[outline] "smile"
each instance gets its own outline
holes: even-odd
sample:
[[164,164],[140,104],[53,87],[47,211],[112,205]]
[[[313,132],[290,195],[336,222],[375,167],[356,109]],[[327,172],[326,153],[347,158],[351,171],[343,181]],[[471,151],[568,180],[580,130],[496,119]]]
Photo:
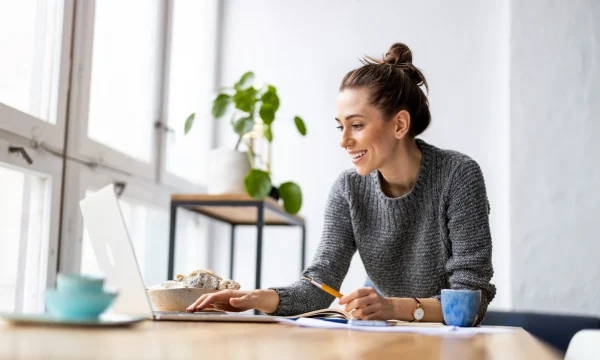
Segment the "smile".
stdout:
[[350,154],[353,163],[357,163],[367,152],[368,151],[361,151],[359,152],[358,152]]

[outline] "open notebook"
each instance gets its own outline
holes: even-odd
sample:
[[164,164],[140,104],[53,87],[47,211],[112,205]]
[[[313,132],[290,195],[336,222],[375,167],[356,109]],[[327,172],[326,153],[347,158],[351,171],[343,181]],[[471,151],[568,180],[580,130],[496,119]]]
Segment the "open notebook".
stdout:
[[285,318],[336,318],[349,320],[353,318],[351,313],[345,311],[341,309],[331,308],[322,309],[301,314],[293,316],[289,316]]

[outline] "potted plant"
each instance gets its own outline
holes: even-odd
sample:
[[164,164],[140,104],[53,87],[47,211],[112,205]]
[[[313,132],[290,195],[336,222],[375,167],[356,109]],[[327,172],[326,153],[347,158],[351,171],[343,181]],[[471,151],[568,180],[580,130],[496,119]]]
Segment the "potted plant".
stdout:
[[[243,185],[247,193],[254,198],[261,199],[270,194],[276,193],[283,202],[283,208],[287,213],[295,214],[300,210],[302,203],[302,193],[300,188],[295,182],[287,181],[274,188],[271,179],[270,155],[273,138],[272,126],[280,103],[276,88],[272,85],[268,84],[258,88],[253,86],[255,75],[250,71],[243,74],[241,78],[234,84],[233,88],[222,88],[213,101],[212,115],[218,119],[230,114],[232,129],[239,136],[234,149],[224,156],[221,149],[220,157],[234,160],[221,160],[211,157],[211,161],[221,164],[219,172],[229,165],[229,171],[238,172],[242,170],[245,174],[243,181]],[[258,135],[262,137],[268,142],[268,154],[259,154],[254,151],[253,144]],[[301,117],[295,115],[294,120],[297,129],[302,136],[306,135],[306,127]],[[184,134],[188,134],[194,123],[196,113],[192,113],[185,122]],[[259,159],[263,160],[266,155],[268,160],[262,162],[264,168],[259,168],[257,163]],[[239,151],[241,145],[245,146],[246,152]],[[234,173],[233,181],[237,181]],[[246,157],[248,161],[241,161]],[[247,164],[245,168],[243,163]]]

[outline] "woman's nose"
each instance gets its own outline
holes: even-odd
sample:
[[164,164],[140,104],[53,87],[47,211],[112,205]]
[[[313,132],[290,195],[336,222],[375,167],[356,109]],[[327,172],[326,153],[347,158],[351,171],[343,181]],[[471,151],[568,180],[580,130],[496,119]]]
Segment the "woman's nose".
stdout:
[[352,139],[350,136],[350,132],[348,130],[344,129],[342,132],[340,142],[340,146],[343,148],[345,148],[351,145],[353,140]]

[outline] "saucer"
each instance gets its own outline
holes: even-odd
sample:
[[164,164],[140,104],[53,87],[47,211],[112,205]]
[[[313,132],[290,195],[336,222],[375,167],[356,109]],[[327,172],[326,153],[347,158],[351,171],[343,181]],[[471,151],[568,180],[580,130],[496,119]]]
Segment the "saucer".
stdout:
[[103,327],[117,327],[130,326],[145,320],[145,318],[139,317],[134,317],[122,315],[117,315],[103,316],[93,319],[84,319],[80,320],[74,319],[64,319],[58,318],[48,313],[40,314],[18,314],[0,313],[0,318],[14,325],[35,325],[58,326],[92,327],[90,328]]

